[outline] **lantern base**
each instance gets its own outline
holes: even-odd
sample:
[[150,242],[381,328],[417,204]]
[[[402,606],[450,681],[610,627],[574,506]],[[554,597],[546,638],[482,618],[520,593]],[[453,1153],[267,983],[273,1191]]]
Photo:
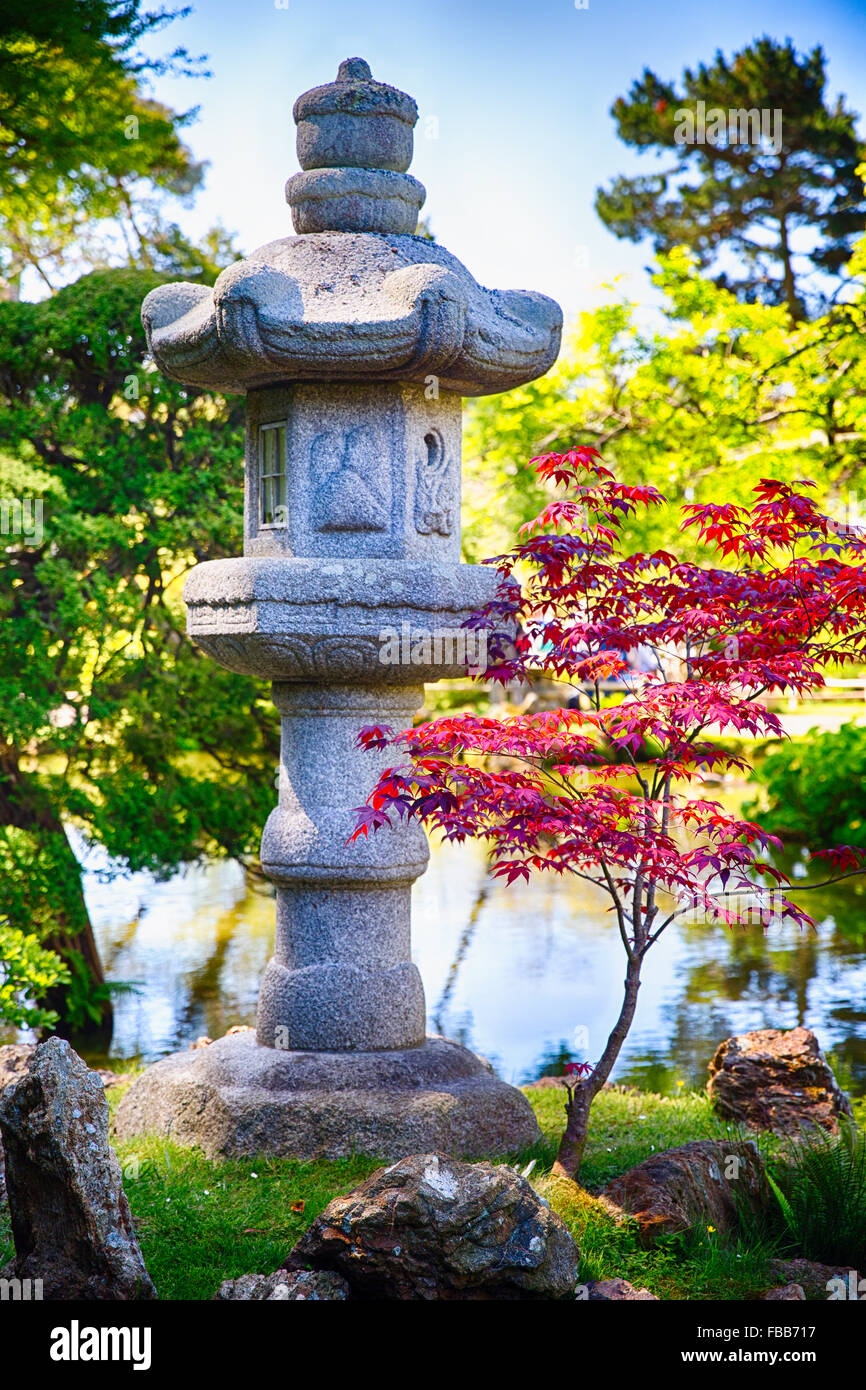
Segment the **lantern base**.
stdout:
[[529,1102],[520,1091],[496,1078],[488,1063],[451,1040],[431,1036],[415,1049],[369,1052],[289,1052],[258,1045],[254,1030],[242,1030],[199,1049],[171,1055],[148,1068],[131,1087],[118,1108],[115,1131],[120,1139],[151,1131],[181,1144],[199,1146],[209,1158],[269,1155],[311,1159],[365,1154],[389,1160],[433,1150],[470,1159],[514,1154],[538,1141],[540,1132]]

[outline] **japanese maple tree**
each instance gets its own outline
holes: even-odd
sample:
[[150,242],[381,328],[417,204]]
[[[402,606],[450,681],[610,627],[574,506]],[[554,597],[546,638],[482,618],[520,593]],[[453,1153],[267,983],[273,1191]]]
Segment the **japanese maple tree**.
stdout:
[[[749,767],[744,758],[719,743],[721,734],[782,738],[781,723],[762,697],[787,691],[806,692],[823,685],[828,667],[866,659],[866,539],[823,516],[809,496],[809,485],[762,480],[750,508],[731,503],[683,506],[682,528],[694,528],[705,555],[701,564],[663,551],[625,555],[619,542],[623,523],[637,508],[667,505],[655,487],[620,485],[592,447],[533,459],[541,479],[565,489],[527,526],[513,551],[490,561],[501,574],[496,598],[472,620],[489,628],[487,678],[507,682],[542,674],[563,683],[563,704],[576,686],[588,693],[588,706],[495,718],[465,714],[436,720],[399,734],[380,726],[363,729],[358,741],[369,748],[393,745],[398,760],[385,771],[358,816],[354,837],[387,827],[395,817],[414,817],[450,841],[474,837],[488,842],[494,873],[510,883],[539,871],[575,875],[605,891],[626,956],[622,1005],[598,1060],[573,1066],[556,1170],[576,1178],[584,1151],[592,1101],[610,1076],[634,1018],[645,955],[673,921],[691,913],[726,922],[791,919],[805,927],[813,921],[792,897],[810,886],[793,884],[770,860],[780,841],[702,794],[702,774]],[[862,872],[862,852],[843,846],[825,853],[836,877]],[[615,703],[605,699],[601,686],[613,680],[623,692]]]

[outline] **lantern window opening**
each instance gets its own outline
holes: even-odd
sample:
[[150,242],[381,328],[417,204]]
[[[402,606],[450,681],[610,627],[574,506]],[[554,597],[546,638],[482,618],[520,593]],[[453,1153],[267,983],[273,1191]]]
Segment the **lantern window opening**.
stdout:
[[275,423],[261,426],[259,444],[259,523],[261,527],[285,528],[287,521],[286,494],[286,428],[284,424]]

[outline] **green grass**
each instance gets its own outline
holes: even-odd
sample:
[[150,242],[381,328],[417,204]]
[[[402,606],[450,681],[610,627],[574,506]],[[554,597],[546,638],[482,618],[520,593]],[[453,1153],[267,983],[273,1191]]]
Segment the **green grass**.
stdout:
[[[268,1273],[278,1266],[310,1223],[334,1197],[363,1181],[381,1162],[367,1158],[306,1162],[284,1159],[226,1160],[211,1163],[200,1153],[151,1136],[116,1145],[124,1171],[124,1183],[147,1265],[162,1299],[210,1299],[222,1280],[250,1272]],[[703,1092],[666,1097],[613,1086],[605,1090],[594,1103],[591,1132],[581,1177],[588,1191],[549,1175],[563,1121],[564,1092],[558,1088],[527,1091],[545,1137],[531,1150],[512,1157],[522,1166],[534,1156],[533,1182],[569,1226],[581,1250],[580,1280],[621,1277],[666,1299],[730,1299],[758,1297],[771,1281],[768,1264],[776,1249],[760,1237],[725,1246],[711,1231],[697,1230],[663,1241],[650,1250],[641,1249],[633,1224],[617,1225],[592,1194],[611,1179],[652,1154],[695,1139],[743,1136],[717,1121]],[[0,1265],[13,1254],[8,1228],[0,1215]],[[768,1154],[776,1149],[773,1138],[761,1137],[759,1143]],[[109,1093],[112,1112],[123,1092],[119,1086]]]
[[[706,1096],[698,1092],[684,1092],[671,1098],[627,1088],[608,1087],[593,1102],[589,1139],[581,1172],[581,1182],[591,1190],[599,1189],[616,1176],[657,1152],[697,1139],[726,1137],[731,1131],[716,1119]],[[551,1087],[526,1092],[534,1109],[545,1140],[543,1154],[545,1166],[551,1167],[564,1122],[564,1089]]]
[[[199,1152],[149,1138],[146,1143],[118,1146],[127,1175],[124,1183],[147,1266],[162,1299],[210,1299],[222,1280],[250,1272],[269,1273],[280,1265],[312,1220],[326,1207],[335,1195],[362,1183],[379,1164],[365,1157],[304,1163],[286,1159],[229,1160],[211,1163]],[[132,1154],[142,1163],[137,1179],[128,1177]]]
[[[580,1280],[623,1278],[663,1299],[753,1299],[770,1285],[769,1262],[775,1251],[759,1239],[723,1244],[715,1234],[703,1228],[657,1242],[650,1251],[641,1247],[634,1224],[618,1225],[593,1195],[613,1178],[652,1155],[693,1140],[752,1137],[717,1120],[705,1092],[685,1092],[672,1098],[613,1086],[602,1092],[593,1104],[590,1135],[580,1175],[587,1192],[570,1183],[542,1175],[536,1184],[570,1229],[581,1251]],[[553,1088],[528,1092],[545,1138],[545,1158],[549,1167],[564,1120],[562,1091]],[[759,1145],[764,1150],[776,1147],[771,1136],[760,1136]]]

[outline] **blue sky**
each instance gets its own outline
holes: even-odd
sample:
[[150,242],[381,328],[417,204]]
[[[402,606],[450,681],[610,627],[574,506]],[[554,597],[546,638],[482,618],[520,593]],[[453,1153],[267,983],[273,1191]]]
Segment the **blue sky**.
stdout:
[[593,212],[594,189],[617,173],[650,169],[650,156],[640,158],[617,140],[609,108],[646,66],[671,79],[721,48],[729,54],[763,32],[777,39],[791,37],[801,52],[821,43],[828,57],[830,95],[844,92],[852,109],[866,114],[866,7],[863,0],[729,0],[725,4],[591,0],[583,10],[564,0],[287,0],[226,0],[193,0],[194,12],[147,45],[155,52],[177,43],[207,54],[213,76],[207,81],[158,80],[154,94],[178,108],[201,105],[200,117],[187,136],[197,157],[211,161],[204,190],[178,220],[197,234],[218,220],[237,233],[244,252],[292,230],[283,190],[286,178],[297,170],[292,104],[300,91],[333,79],[341,59],[358,54],[369,61],[375,76],[411,93],[420,109],[412,171],[427,187],[426,213],[437,238],[462,259],[480,282],[500,288],[534,288],[554,296],[569,315],[606,297],[599,285],[621,274],[632,296],[646,301],[649,248],[619,241],[604,229]]

